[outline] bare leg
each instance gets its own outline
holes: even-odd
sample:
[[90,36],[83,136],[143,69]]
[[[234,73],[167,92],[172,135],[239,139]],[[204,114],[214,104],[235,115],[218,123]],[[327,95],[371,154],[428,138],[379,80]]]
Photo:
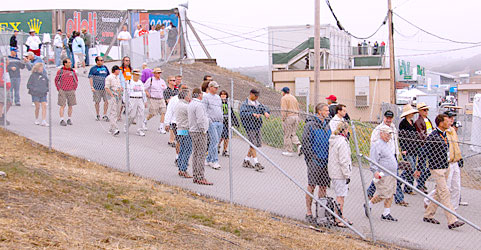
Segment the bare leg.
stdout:
[[73,106],[68,106],[68,117],[71,117],[72,115],[73,110]]
[[[306,215],[312,215],[312,197],[307,194],[306,195],[306,206],[307,210]],[[308,185],[307,190],[312,194],[314,193],[315,187],[315,186]]]
[[46,102],[42,102],[41,104],[42,108],[42,120],[46,120],[47,107],[47,103]]
[[[64,117],[64,113],[65,105],[64,106],[60,106],[59,112],[60,118],[63,118]],[[69,110],[70,112],[70,108],[69,106]]]
[[40,103],[38,102],[34,102],[35,106],[35,119],[39,120],[38,119],[40,107]]
[[[108,102],[106,99],[104,102],[104,114],[102,115],[107,116],[108,106]],[[85,62],[84,63],[85,65]]]
[[227,151],[229,142],[229,139],[223,139],[224,141],[224,146],[223,144],[224,151]]
[[99,115],[99,112],[100,106],[99,102],[96,102],[95,105],[96,114]]

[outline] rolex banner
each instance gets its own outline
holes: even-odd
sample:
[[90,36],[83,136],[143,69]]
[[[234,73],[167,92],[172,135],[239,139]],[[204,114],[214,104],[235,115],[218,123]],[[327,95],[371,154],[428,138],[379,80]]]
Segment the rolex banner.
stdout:
[[0,13],[0,31],[7,31],[16,30],[25,32],[29,32],[29,30],[33,30],[37,33],[52,33],[52,11],[43,11],[39,12],[29,12],[19,13],[21,12],[13,13]]
[[88,33],[93,34],[92,35],[96,42],[106,45],[110,43],[115,35],[117,29],[122,22],[125,15],[125,11],[94,10],[83,10],[79,11],[75,10],[64,10],[65,18],[65,31],[68,33],[72,33],[72,31],[80,31],[84,27],[87,29]]

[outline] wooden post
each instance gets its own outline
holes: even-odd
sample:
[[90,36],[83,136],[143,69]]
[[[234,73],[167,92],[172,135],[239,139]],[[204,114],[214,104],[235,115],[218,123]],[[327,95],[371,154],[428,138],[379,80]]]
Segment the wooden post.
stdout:
[[390,100],[392,104],[396,104],[396,96],[395,77],[395,63],[394,48],[393,27],[393,21],[392,19],[393,15],[391,5],[391,0],[388,0],[388,15],[389,35],[389,39],[390,59],[390,90],[391,96]]

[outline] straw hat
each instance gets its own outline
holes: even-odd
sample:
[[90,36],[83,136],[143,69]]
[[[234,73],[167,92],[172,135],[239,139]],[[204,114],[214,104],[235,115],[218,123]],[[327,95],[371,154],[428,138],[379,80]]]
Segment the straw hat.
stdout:
[[132,73],[135,75],[140,75],[141,73],[142,72],[138,69],[134,69]]
[[162,73],[162,70],[159,68],[154,68],[153,73]]
[[421,102],[417,104],[417,108],[418,112],[420,110],[428,109],[431,108],[424,103],[425,102]]
[[402,118],[410,114],[413,114],[418,113],[418,110],[414,109],[410,104],[407,104],[403,106],[403,112],[400,117]]

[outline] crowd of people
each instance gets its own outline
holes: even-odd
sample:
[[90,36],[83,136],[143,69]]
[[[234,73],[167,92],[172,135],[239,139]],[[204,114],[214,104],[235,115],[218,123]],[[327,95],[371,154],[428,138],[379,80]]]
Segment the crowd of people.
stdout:
[[[98,56],[88,74],[97,121],[109,122],[109,133],[116,137],[120,135],[119,123],[125,113],[124,134],[133,125],[137,125],[136,132],[137,136],[145,136],[148,121],[157,116],[160,122],[157,131],[161,134],[169,133],[170,138],[168,144],[175,147],[175,161],[180,178],[192,178],[194,183],[202,185],[213,185],[205,176],[204,167],[208,166],[216,170],[221,169],[219,158],[223,141],[222,156],[228,156],[229,130],[229,112],[231,116],[232,126],[242,126],[250,146],[241,166],[259,171],[264,169],[257,157],[257,150],[262,147],[262,129],[264,121],[270,117],[270,109],[258,101],[260,93],[258,89],[251,89],[248,97],[239,107],[239,122],[229,102],[229,93],[225,90],[219,91],[219,84],[208,75],[204,76],[202,84],[192,89],[182,82],[182,75],[167,76],[167,83],[163,80],[161,68],[149,69],[145,64],[142,69],[133,69],[127,56],[122,59],[121,64],[107,68],[102,57]],[[454,121],[455,113],[449,111],[436,117],[434,125],[428,117],[429,107],[423,103],[418,103],[416,109],[409,105],[403,106],[402,120],[398,127],[393,123],[394,115],[393,111],[386,111],[382,122],[372,132],[370,143],[371,168],[374,178],[367,191],[369,202],[363,206],[367,216],[373,204],[384,202],[384,211],[380,218],[385,221],[398,221],[391,214],[390,208],[393,201],[400,206],[410,206],[404,199],[404,194],[416,195],[412,188],[390,175],[396,175],[413,185],[416,179],[418,189],[427,194],[426,180],[432,175],[437,186],[429,195],[450,209],[455,210],[460,204],[460,168],[463,164]],[[337,98],[333,95],[326,98],[326,103],[315,104],[314,115],[307,116],[300,141],[296,133],[300,122],[298,102],[287,86],[281,90],[281,116],[284,135],[283,156],[292,157],[303,154],[307,167],[308,190],[312,195],[318,186],[318,197],[326,197],[328,188],[332,186],[340,209],[339,215],[348,223],[353,224],[342,215],[352,172],[349,121],[346,105],[337,103]],[[6,66],[12,85],[21,84],[19,71],[25,67],[32,72],[26,85],[35,107],[35,125],[50,126],[46,121],[46,108],[49,83],[43,61],[31,50],[23,61],[16,56],[17,49],[12,47]],[[58,96],[60,126],[73,126],[73,106],[77,105],[76,94],[79,80],[70,58],[65,58],[56,73],[54,81]],[[0,96],[2,107],[7,98],[7,108],[13,103],[19,104],[18,87],[7,86],[3,80],[0,87],[8,89],[7,96]],[[441,224],[434,217],[438,205],[426,198],[423,222]],[[306,221],[316,224],[312,211],[312,197],[306,194]],[[446,211],[449,230],[464,225],[453,215]],[[192,157],[192,175],[187,171]],[[336,221],[338,227],[347,227],[340,221]],[[416,113],[420,117],[413,122]],[[68,105],[67,118],[64,113]],[[99,109],[103,101],[103,110]]]

